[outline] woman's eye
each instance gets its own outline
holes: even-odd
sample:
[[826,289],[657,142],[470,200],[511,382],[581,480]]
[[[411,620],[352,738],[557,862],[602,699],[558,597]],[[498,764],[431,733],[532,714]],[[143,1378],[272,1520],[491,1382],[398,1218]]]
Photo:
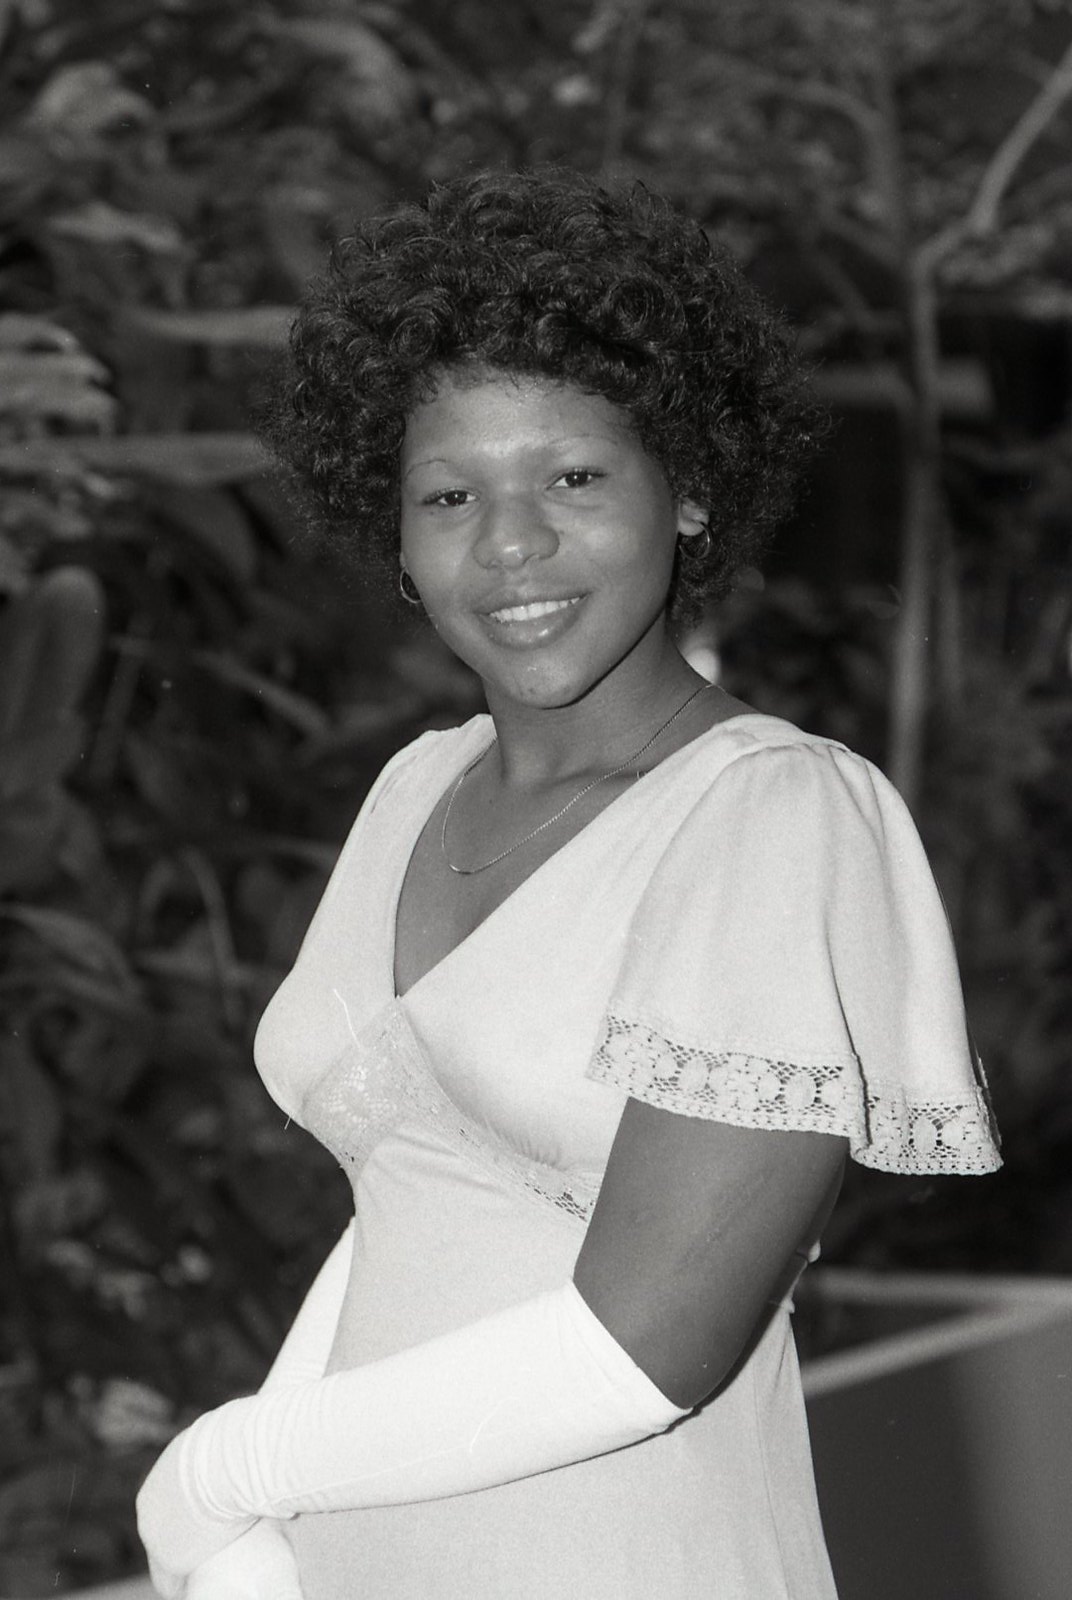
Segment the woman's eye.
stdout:
[[567,488],[576,489],[587,488],[605,475],[593,469],[579,468],[564,472],[557,481],[563,483]]
[[432,506],[439,506],[449,509],[461,508],[469,500],[469,492],[457,489],[444,491],[428,496],[423,503]]

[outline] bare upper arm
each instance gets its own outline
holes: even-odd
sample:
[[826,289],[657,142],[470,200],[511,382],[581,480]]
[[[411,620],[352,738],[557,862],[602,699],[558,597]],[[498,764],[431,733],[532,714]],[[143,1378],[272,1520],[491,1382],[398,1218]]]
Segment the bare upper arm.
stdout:
[[659,1389],[678,1405],[694,1406],[712,1392],[731,1371],[766,1309],[792,1277],[794,1253],[814,1242],[836,1199],[846,1154],[846,1140],[826,1134],[745,1129],[668,1112],[630,1098],[623,1112],[598,1200],[574,1271],[575,1284],[592,1311]]

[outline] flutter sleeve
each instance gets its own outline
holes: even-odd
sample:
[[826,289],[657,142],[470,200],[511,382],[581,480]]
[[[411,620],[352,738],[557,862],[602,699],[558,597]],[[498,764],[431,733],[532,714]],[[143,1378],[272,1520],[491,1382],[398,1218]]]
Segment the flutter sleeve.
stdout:
[[900,1173],[985,1173],[1001,1165],[986,1085],[967,1030],[957,964],[945,910],[911,817],[892,785],[870,763],[839,746],[805,740],[780,746],[759,745],[738,755],[719,773],[668,845],[635,914],[588,1076],[664,1109],[750,1128],[815,1130],[848,1137],[852,1157],[865,1165]]

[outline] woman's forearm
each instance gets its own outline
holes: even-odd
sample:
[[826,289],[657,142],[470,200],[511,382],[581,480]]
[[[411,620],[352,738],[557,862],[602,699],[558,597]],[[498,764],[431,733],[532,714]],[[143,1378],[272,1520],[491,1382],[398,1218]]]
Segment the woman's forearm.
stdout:
[[496,1485],[613,1450],[664,1430],[685,1413],[658,1390],[604,1328],[571,1283],[443,1336],[358,1369],[229,1403],[201,1418],[167,1447],[138,1497],[139,1529],[158,1573],[181,1575],[241,1534],[255,1519],[439,1498]]

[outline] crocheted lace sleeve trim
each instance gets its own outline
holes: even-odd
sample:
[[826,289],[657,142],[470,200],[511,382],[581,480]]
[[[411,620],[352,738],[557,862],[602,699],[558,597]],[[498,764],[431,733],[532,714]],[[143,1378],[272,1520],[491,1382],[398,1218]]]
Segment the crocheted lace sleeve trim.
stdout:
[[1000,1166],[989,1107],[983,1090],[973,1085],[960,1094],[910,1093],[901,1084],[865,1081],[857,1058],[843,1054],[807,1060],[781,1058],[740,1048],[719,1051],[677,1042],[641,1020],[610,1014],[605,1019],[599,1044],[586,1075],[652,1105],[683,1114],[755,1129],[819,1131],[848,1137],[852,1157],[863,1165],[901,1174],[982,1174]]

